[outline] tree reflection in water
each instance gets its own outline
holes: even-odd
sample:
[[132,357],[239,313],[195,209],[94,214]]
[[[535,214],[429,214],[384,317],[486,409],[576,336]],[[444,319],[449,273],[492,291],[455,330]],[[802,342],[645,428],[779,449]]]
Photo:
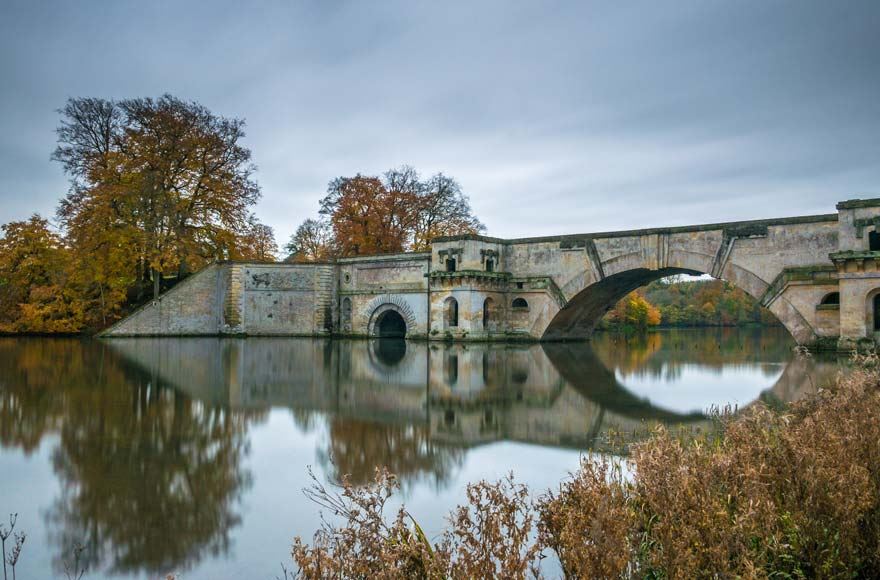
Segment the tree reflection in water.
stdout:
[[[679,329],[631,335],[604,333],[593,341],[593,350],[607,368],[618,371],[623,376],[650,376],[656,378],[674,379],[679,376],[682,365],[698,363],[703,369],[719,371],[726,365],[743,364],[778,363],[788,361],[795,343],[782,327],[755,328],[727,328]],[[774,369],[768,372],[768,376],[773,374]],[[700,340],[694,340],[695,333]]]
[[57,434],[60,439],[51,459],[63,490],[46,515],[51,538],[58,547],[55,566],[60,575],[64,560],[78,543],[84,546],[83,558],[90,569],[106,568],[113,573],[145,572],[151,576],[191,567],[205,556],[226,553],[231,531],[242,521],[237,509],[243,492],[251,485],[251,476],[241,465],[247,450],[247,424],[262,417],[264,412],[241,413],[207,406],[163,385],[160,377],[145,375],[142,370],[109,353],[103,343],[68,340],[0,341],[0,367],[7,371],[0,393],[0,423],[3,427],[3,445],[33,449],[45,435]]
[[374,480],[376,466],[385,466],[398,477],[403,485],[410,486],[425,480],[436,488],[443,488],[461,465],[465,454],[461,448],[439,444],[431,439],[430,428],[426,425],[398,425],[351,418],[333,418],[329,425],[329,447],[318,451],[318,456],[323,468],[338,482],[346,474],[354,485],[361,485]]

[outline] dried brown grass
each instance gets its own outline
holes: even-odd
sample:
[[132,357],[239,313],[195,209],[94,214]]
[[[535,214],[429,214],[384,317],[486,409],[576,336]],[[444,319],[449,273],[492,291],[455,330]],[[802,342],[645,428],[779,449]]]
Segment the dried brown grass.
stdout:
[[380,470],[373,485],[359,489],[344,482],[338,495],[316,483],[311,497],[346,521],[341,527],[326,523],[308,546],[297,537],[292,553],[302,578],[520,578],[540,575],[537,563],[544,553],[554,552],[566,578],[880,578],[880,373],[876,356],[857,358],[854,368],[829,389],[779,411],[757,404],[736,415],[719,414],[717,431],[682,439],[660,428],[647,441],[633,446],[626,467],[611,460],[584,460],[578,472],[533,503],[527,489],[509,477],[496,483],[481,482],[468,487],[468,503],[455,510],[441,539],[433,545],[403,507],[388,524],[383,509],[397,485],[392,474]]

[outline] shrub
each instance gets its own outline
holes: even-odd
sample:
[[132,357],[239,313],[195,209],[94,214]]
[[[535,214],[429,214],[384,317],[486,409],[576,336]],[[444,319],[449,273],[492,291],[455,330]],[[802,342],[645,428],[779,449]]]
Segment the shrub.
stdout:
[[431,579],[452,578],[523,577],[531,569],[536,567],[539,548],[530,538],[534,526],[535,512],[526,487],[515,482],[512,475],[494,484],[483,482],[469,485],[467,489],[469,504],[456,509],[450,516],[450,526],[437,544],[432,546],[416,521],[402,506],[390,522],[385,513],[388,499],[399,487],[396,477],[385,470],[377,469],[374,482],[358,489],[345,477],[336,491],[329,490],[312,475],[313,484],[305,493],[319,505],[345,520],[346,526],[338,527],[327,522],[314,534],[312,546],[296,537],[291,554],[299,570],[299,576],[306,578],[341,578],[376,579],[419,578]]

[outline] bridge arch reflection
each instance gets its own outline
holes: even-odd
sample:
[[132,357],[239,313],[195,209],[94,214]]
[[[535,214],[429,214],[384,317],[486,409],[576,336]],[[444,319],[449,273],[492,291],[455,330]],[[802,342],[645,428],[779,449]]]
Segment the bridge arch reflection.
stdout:
[[[313,412],[323,412],[380,423],[396,422],[427,427],[431,441],[466,446],[501,440],[590,448],[601,446],[601,434],[611,430],[621,432],[644,431],[646,424],[701,424],[707,409],[659,404],[652,393],[637,392],[625,384],[635,370],[673,387],[680,369],[696,369],[705,374],[707,391],[712,389],[713,373],[720,369],[759,369],[751,380],[768,382],[749,386],[736,401],[742,407],[762,392],[761,397],[782,400],[798,398],[819,381],[821,362],[793,360],[790,343],[765,329],[754,332],[731,329],[717,331],[697,350],[677,332],[657,333],[622,344],[609,336],[591,343],[529,344],[424,343],[382,339],[364,341],[158,339],[118,339],[110,343],[115,352],[195,397],[236,408],[284,407]],[[195,361],[216,361],[213,373],[195,372]],[[713,404],[724,405],[727,393],[721,393],[713,400]]]

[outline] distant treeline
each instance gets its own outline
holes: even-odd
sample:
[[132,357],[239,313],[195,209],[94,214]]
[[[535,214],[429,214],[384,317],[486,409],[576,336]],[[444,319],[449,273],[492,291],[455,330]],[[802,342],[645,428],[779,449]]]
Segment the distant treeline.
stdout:
[[600,328],[625,331],[644,330],[650,327],[692,327],[758,325],[779,325],[778,320],[747,293],[726,281],[718,280],[685,280],[678,276],[656,281],[624,297],[601,321]]

